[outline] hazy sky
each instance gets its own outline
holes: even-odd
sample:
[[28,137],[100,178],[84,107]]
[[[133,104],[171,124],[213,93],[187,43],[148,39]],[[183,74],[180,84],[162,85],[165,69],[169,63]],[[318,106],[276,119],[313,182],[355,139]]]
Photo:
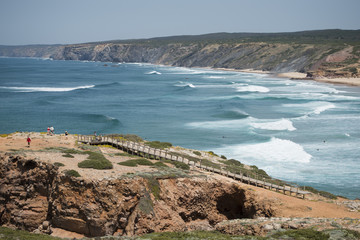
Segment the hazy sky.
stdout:
[[67,0],[0,0],[0,44],[7,45],[32,44],[60,44],[122,39],[145,38],[176,35],[189,35],[219,32],[285,32],[309,30],[341,28],[342,29],[360,29],[360,0],[205,0]]

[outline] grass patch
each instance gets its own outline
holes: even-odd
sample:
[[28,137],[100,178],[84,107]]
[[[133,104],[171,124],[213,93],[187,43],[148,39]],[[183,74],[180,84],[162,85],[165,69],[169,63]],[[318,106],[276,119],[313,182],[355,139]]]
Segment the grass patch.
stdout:
[[145,145],[147,145],[153,148],[159,149],[163,149],[168,148],[172,146],[172,144],[168,142],[152,141],[150,142],[146,142]]
[[107,159],[104,157],[102,153],[96,152],[87,151],[83,153],[85,153],[89,155],[87,159],[79,163],[78,162],[78,167],[83,168],[106,169],[112,169],[113,167],[112,163]]
[[160,199],[160,185],[157,179],[153,177],[147,179],[148,183],[148,185],[149,189],[155,198],[156,200]]
[[65,175],[71,177],[81,177],[81,175],[75,170],[66,170],[65,172],[64,170]]
[[212,151],[208,151],[208,154],[212,156],[217,156],[217,157],[219,156]]
[[68,153],[64,154],[63,153],[62,157],[73,158],[74,158],[74,156]]
[[132,134],[109,134],[104,136],[109,137],[111,137],[112,138],[121,140],[126,141],[139,142],[137,143],[142,142],[145,141],[140,137],[136,135]]
[[190,168],[190,166],[184,163],[170,160],[160,160],[163,162],[172,164],[173,166],[179,169],[185,170],[189,170]]
[[171,239],[184,240],[189,239],[193,240],[204,239],[218,240],[239,239],[263,239],[265,238],[250,236],[252,237],[242,236],[233,236],[225,234],[215,231],[193,231],[189,232],[171,232],[153,233],[147,234],[140,237],[137,239],[141,239],[162,240],[166,240]]
[[64,164],[59,162],[55,162],[54,165],[58,167],[66,166]]
[[115,153],[114,156],[123,156],[128,157],[132,157],[134,156],[128,153],[124,152],[125,153]]
[[11,134],[0,134],[0,137],[3,137],[4,138],[9,136]]
[[289,230],[281,232],[276,233],[271,236],[272,237],[276,239],[294,239],[298,240],[302,239],[321,240],[326,240],[330,238],[329,234],[317,231],[313,229],[300,229],[296,230]]
[[152,165],[155,167],[164,167],[168,168],[170,166],[168,166],[162,162],[157,162]]
[[202,155],[201,152],[197,151],[193,151],[194,154],[198,156],[201,156]]
[[138,158],[140,159],[133,159],[118,163],[120,165],[132,167],[136,167],[138,165],[153,166],[154,164],[150,161],[146,159],[142,158]]
[[308,186],[301,186],[298,188],[303,189],[306,191],[313,192],[311,193],[318,194],[326,198],[333,199],[337,199],[337,196],[328,192],[324,191],[320,191],[312,187]]
[[25,240],[61,240],[61,238],[53,237],[48,235],[40,234],[29,233],[29,232],[21,230],[15,230],[3,227],[0,227],[0,239],[3,240],[20,240],[18,239]]

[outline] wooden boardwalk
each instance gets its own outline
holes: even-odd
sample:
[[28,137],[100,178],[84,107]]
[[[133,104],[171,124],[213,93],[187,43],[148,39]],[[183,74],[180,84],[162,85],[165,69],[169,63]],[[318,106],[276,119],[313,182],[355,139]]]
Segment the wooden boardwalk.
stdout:
[[137,155],[141,154],[145,156],[152,157],[156,159],[164,159],[181,162],[191,166],[199,168],[203,170],[223,175],[248,184],[254,185],[258,187],[262,187],[266,189],[272,190],[293,196],[305,198],[305,195],[311,192],[304,191],[299,188],[288,186],[283,186],[277,185],[260,180],[248,177],[241,174],[236,174],[231,172],[216,168],[207,166],[201,164],[201,160],[199,163],[191,161],[186,158],[172,154],[168,151],[149,147],[145,145],[130,141],[125,141],[108,137],[99,137],[83,135],[78,135],[78,142],[94,145],[105,144],[111,145],[117,148],[132,154]]

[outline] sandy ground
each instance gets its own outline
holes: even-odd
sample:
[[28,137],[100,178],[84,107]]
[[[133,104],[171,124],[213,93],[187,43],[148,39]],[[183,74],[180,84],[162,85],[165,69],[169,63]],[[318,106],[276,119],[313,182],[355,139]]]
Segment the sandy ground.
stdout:
[[[83,178],[92,179],[104,179],[115,178],[123,174],[147,171],[156,171],[156,169],[148,166],[129,167],[118,165],[117,162],[126,161],[132,157],[126,156],[117,156],[114,154],[123,152],[117,149],[105,147],[100,148],[105,157],[113,163],[114,168],[110,170],[83,169],[77,167],[77,163],[85,159],[88,156],[80,154],[73,154],[74,158],[62,157],[63,153],[58,152],[38,151],[50,147],[57,147],[74,148],[79,149],[76,140],[76,136],[72,135],[67,136],[61,135],[50,136],[46,134],[36,133],[15,133],[8,136],[0,137],[0,151],[4,152],[8,151],[19,150],[28,157],[49,163],[60,162],[66,165],[60,168],[60,172],[66,169],[74,169],[78,171]],[[341,205],[335,204],[336,202],[329,200],[323,199],[315,195],[309,196],[305,200],[249,185],[241,183],[232,179],[219,175],[213,173],[203,172],[198,169],[192,169],[193,174],[205,174],[212,178],[218,179],[222,181],[228,181],[241,184],[245,188],[250,189],[256,193],[261,198],[273,200],[280,203],[277,210],[278,216],[285,217],[313,217],[342,218],[346,217],[353,218],[360,218],[360,212],[353,212]],[[32,139],[31,146],[27,147],[26,139],[29,134]],[[337,202],[342,202],[340,198]]]
[[285,78],[290,78],[302,80],[308,80],[322,82],[336,84],[341,84],[355,86],[360,86],[360,78],[320,78],[310,79],[306,79],[306,75],[305,73],[293,72],[289,72],[285,73],[281,73],[275,75],[278,77]]

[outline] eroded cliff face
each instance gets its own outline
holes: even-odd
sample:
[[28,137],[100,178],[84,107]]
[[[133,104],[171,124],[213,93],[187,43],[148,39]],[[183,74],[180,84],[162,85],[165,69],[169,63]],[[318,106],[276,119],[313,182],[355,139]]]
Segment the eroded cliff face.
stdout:
[[199,43],[183,44],[177,43],[160,45],[158,46],[142,44],[121,44],[107,43],[105,44],[87,44],[71,45],[65,46],[55,54],[51,55],[54,59],[69,60],[81,60],[119,62],[142,62],[175,66],[190,67],[208,67],[238,69],[255,69],[276,72],[304,72],[311,69],[314,64],[319,61],[331,50],[330,46],[313,45],[305,44],[246,43],[240,44],[213,44]]
[[112,62],[138,62],[186,67],[203,67],[237,69],[251,69],[269,71],[274,73],[289,72],[306,72],[312,77],[317,77],[321,76],[330,77],[356,77],[360,76],[360,54],[358,48],[347,45],[282,43],[260,42],[228,43],[192,42],[187,43],[139,42],[135,42],[131,43],[121,43],[113,42],[78,44],[70,45],[36,46],[20,46],[8,47],[0,46],[0,56],[21,57],[45,57],[60,60],[78,60]]
[[32,231],[42,225],[43,221],[49,221],[52,226],[90,236],[117,235],[139,235],[150,232],[196,230],[211,230],[220,221],[242,218],[252,218],[260,216],[270,217],[275,215],[271,202],[263,199],[259,200],[254,193],[235,184],[225,183],[206,177],[177,178],[161,177],[139,177],[97,181],[89,181],[68,177],[58,172],[57,167],[18,156],[2,155],[0,159],[0,224],[11,226]]

